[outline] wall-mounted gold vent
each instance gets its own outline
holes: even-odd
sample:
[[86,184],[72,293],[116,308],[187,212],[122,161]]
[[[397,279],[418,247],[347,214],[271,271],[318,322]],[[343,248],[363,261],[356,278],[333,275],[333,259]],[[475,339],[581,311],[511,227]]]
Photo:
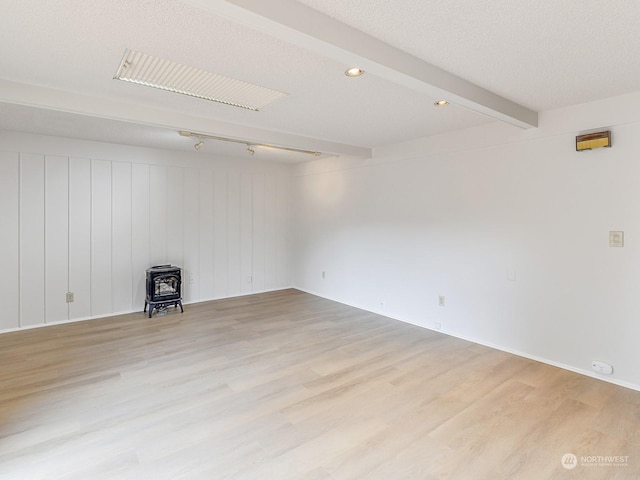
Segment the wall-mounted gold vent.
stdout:
[[229,105],[257,111],[284,98],[287,94],[263,87],[184,65],[168,61],[149,55],[126,49],[123,59],[114,77],[116,79],[208,100]]

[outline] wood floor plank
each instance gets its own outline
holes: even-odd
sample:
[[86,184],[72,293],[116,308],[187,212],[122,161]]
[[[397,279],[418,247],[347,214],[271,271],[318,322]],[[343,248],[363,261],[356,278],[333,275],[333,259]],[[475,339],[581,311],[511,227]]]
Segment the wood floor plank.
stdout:
[[[21,480],[224,480],[331,480],[554,479],[559,478],[640,479],[640,393],[496,350],[402,323],[292,289],[185,306],[184,315],[173,309],[151,319],[139,313],[0,335],[0,479]],[[569,472],[560,462],[566,452],[581,456],[629,456],[624,466],[579,465]]]

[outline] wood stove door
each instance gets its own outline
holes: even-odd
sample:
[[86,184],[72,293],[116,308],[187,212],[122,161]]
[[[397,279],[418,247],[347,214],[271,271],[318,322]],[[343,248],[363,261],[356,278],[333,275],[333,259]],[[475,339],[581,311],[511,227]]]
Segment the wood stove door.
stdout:
[[162,275],[156,276],[153,280],[153,284],[152,301],[162,301],[180,297],[180,279],[177,275],[170,274],[166,275]]

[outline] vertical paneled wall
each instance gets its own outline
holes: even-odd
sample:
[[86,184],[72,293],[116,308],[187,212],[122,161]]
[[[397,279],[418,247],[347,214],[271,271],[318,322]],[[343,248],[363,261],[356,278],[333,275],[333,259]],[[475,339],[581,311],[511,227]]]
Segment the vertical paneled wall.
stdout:
[[0,289],[4,300],[0,317],[0,329],[4,330],[16,327],[20,313],[19,307],[20,301],[19,263],[20,259],[19,237],[20,239],[19,210],[20,183],[19,162],[19,155],[16,153],[0,152],[0,163],[2,167],[2,174],[0,174],[0,263],[2,270],[0,277]]
[[[148,266],[169,263],[183,267],[183,297],[187,303],[288,287],[288,244],[289,174],[280,168],[271,173],[268,169],[176,166],[0,151],[0,263],[3,267],[0,284],[3,295],[3,313],[0,317],[0,331],[139,310],[143,309],[145,292],[144,275]],[[66,303],[67,291],[75,294],[73,303]]]
[[21,326],[30,326],[45,323],[45,300],[46,296],[45,285],[46,272],[45,251],[46,234],[45,227],[45,192],[46,188],[45,159],[42,155],[23,154],[19,160],[19,210],[18,214],[19,230],[19,290],[20,294],[19,307]]
[[[44,206],[45,210],[44,237],[45,245],[44,255],[45,263],[45,322],[59,322],[68,319],[69,313],[68,303],[59,301],[65,298],[68,286],[69,248],[69,159],[64,157],[46,156],[45,161],[45,201]],[[60,281],[61,277],[65,281]]]

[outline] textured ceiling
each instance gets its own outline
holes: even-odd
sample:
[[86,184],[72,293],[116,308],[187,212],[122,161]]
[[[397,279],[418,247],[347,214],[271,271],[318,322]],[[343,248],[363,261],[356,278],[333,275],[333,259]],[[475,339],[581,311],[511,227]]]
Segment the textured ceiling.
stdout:
[[[290,144],[344,155],[361,147],[375,147],[495,121],[488,117],[456,105],[438,109],[432,106],[437,97],[369,71],[361,78],[348,78],[342,73],[349,65],[333,56],[311,49],[294,35],[271,35],[217,12],[229,3],[249,4],[253,1],[109,0],[58,0],[54,2],[0,0],[0,94],[1,128],[134,144],[138,135],[125,135],[132,123],[145,126],[139,143],[167,148],[192,148],[183,142],[163,144],[164,132],[183,129],[268,143]],[[590,0],[524,2],[520,0],[465,1],[395,0],[299,0],[303,4],[392,46],[523,106],[536,111],[614,96],[637,90],[640,79],[640,36],[635,33],[640,22],[640,5],[632,0],[620,0],[606,4]],[[126,48],[287,93],[288,97],[258,113],[112,80]],[[264,5],[291,5],[290,0],[275,0]],[[100,139],[99,118],[109,120]],[[8,109],[11,103],[30,107]],[[96,122],[87,122],[87,114],[96,117]],[[33,108],[46,108],[35,116]]]
[[498,94],[537,111],[577,104],[637,91],[640,84],[640,62],[636,61],[640,52],[640,3],[636,0],[619,0],[608,2],[597,0],[401,0],[298,0],[304,4]]

